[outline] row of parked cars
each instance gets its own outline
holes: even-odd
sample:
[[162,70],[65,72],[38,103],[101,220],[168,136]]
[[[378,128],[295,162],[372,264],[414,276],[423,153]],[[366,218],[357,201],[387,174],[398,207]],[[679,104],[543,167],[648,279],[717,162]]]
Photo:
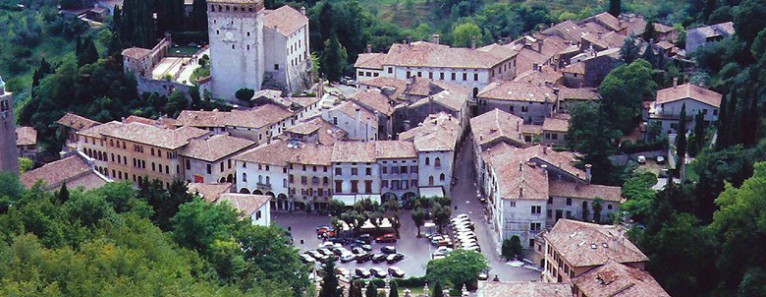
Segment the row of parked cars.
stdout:
[[[354,277],[361,278],[365,279],[373,277],[378,278],[386,278],[390,275],[391,277],[402,278],[405,276],[404,271],[397,267],[391,266],[386,269],[379,267],[373,267],[368,269],[360,267],[354,269]],[[339,276],[346,277],[346,278],[351,277],[348,270],[342,267],[336,268],[336,272]]]
[[455,242],[455,248],[457,248],[477,252],[481,252],[477,237],[474,231],[475,226],[467,214],[461,214],[450,220],[450,224]]

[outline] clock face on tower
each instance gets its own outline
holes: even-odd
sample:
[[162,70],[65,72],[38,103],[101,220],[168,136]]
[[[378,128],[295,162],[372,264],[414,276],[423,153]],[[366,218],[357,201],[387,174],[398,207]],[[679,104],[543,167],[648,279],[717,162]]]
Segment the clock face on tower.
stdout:
[[230,31],[226,31],[224,35],[225,37],[224,41],[234,42],[236,41],[234,35],[234,33]]

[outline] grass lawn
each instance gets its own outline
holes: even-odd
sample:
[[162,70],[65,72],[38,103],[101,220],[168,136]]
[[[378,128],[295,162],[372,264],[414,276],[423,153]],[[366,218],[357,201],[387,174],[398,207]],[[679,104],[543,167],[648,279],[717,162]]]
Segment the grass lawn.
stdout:
[[196,54],[199,50],[200,52],[201,48],[193,47],[184,47],[178,46],[180,47],[172,47],[171,49],[171,53],[173,54],[188,55],[190,56]]

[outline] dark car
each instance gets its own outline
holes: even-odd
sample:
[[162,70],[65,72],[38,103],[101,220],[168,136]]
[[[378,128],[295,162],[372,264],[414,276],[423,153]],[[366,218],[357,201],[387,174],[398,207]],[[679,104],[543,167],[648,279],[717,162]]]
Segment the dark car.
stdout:
[[395,254],[397,251],[395,247],[391,246],[386,246],[381,248],[381,252],[384,254]]
[[332,237],[334,238],[329,238],[329,241],[333,243],[346,244],[347,242],[347,240],[343,238]]
[[356,257],[356,262],[359,263],[363,263],[368,261],[372,259],[372,255],[368,253],[364,253],[362,254],[358,254]]
[[371,235],[367,234],[361,234],[358,239],[366,244],[371,244],[373,239]]
[[356,268],[355,271],[356,276],[360,277],[365,279],[370,277],[371,275],[370,271],[366,269],[362,268]]
[[396,242],[397,240],[396,235],[391,233],[387,234],[385,234],[376,238],[376,242],[381,243],[387,243]]
[[387,257],[386,259],[387,263],[392,264],[401,261],[404,257],[404,255],[398,253],[396,254],[392,254],[388,256]]
[[389,267],[388,272],[390,276],[400,278],[404,277],[405,274],[404,271],[397,267],[391,266],[393,267]]
[[365,250],[360,247],[353,247],[352,249],[352,253],[357,254],[362,254],[366,253]]
[[388,257],[384,254],[374,254],[371,258],[374,264],[375,263],[380,263],[386,261],[386,257]]

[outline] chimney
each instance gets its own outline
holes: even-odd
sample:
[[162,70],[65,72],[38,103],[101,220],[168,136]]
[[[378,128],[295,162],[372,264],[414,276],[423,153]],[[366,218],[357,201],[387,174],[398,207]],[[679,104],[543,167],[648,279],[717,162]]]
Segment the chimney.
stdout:
[[673,87],[677,87],[678,83],[678,77],[674,77],[673,80]]
[[432,43],[436,44],[440,44],[440,35],[438,34],[433,34],[432,37]]
[[592,176],[591,172],[592,166],[592,164],[585,164],[586,172],[586,181],[589,185],[590,184]]
[[302,15],[306,16],[306,10],[305,6],[301,6],[300,11]]
[[372,53],[372,46],[371,44],[367,44],[366,48],[366,52],[368,53]]
[[476,49],[476,46],[477,40],[476,36],[472,36],[474,37],[471,37],[471,49]]
[[126,118],[125,117],[121,117],[121,123],[124,124],[126,123]]
[[544,41],[544,39],[543,39],[539,41],[538,40],[537,47],[537,51],[540,53],[542,53],[542,49]]

